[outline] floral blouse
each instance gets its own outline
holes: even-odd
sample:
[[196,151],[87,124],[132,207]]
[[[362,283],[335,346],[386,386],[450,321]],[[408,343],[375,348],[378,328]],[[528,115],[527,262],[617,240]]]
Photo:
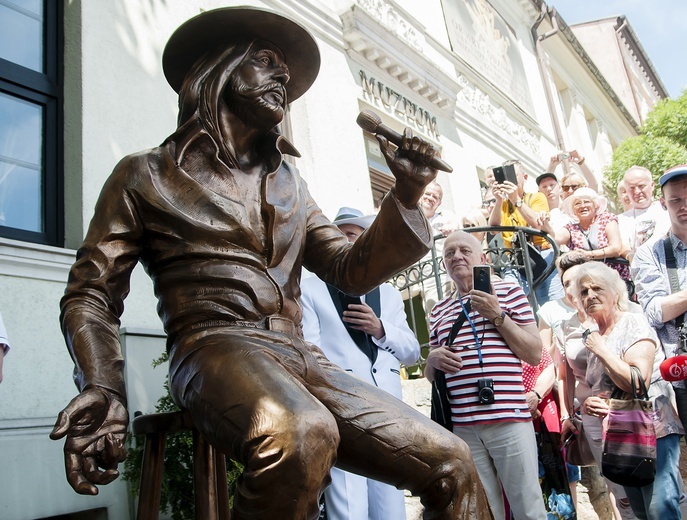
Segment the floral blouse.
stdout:
[[[589,229],[584,231],[578,222],[569,222],[564,226],[568,229],[571,238],[568,246],[570,250],[578,249],[589,250],[601,249],[609,246],[609,241],[606,232],[606,228],[609,222],[618,222],[617,216],[605,211],[596,215]],[[618,271],[623,280],[630,280],[630,273],[628,265],[611,262],[606,262],[608,266]]]

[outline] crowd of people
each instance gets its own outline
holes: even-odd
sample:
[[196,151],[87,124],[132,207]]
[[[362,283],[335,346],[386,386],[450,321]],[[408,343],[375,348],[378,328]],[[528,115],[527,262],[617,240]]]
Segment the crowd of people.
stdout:
[[[559,180],[553,171],[558,161],[553,157],[550,170],[536,178],[540,193],[530,195],[523,190],[527,175],[519,162],[513,161],[518,182],[498,181],[488,172],[482,211],[492,225],[528,226],[549,234],[560,247],[554,286],[548,279],[543,292],[537,290],[538,326],[525,293],[530,289],[512,268],[493,276],[491,294],[473,288],[473,266],[490,263],[481,237],[468,233],[476,219],[463,219],[464,229],[449,234],[443,245],[444,264],[456,290],[434,306],[430,316],[430,351],[425,375],[431,382],[438,371],[445,372],[454,430],[469,446],[496,518],[546,519],[552,504],[542,499],[542,466],[537,464],[541,441],[535,437],[547,408],[555,410],[556,423],[545,425],[548,433],[560,434],[561,453],[568,439],[584,436],[600,469],[604,432],[604,419],[609,413],[609,400],[614,390],[631,395],[633,369],[640,371],[653,406],[656,447],[656,471],[654,483],[641,487],[623,486],[607,480],[614,519],[680,519],[685,495],[679,470],[680,440],[687,425],[687,390],[681,374],[674,373],[668,382],[660,367],[664,360],[687,353],[687,332],[684,326],[687,296],[687,164],[668,170],[659,178],[660,198],[654,199],[654,182],[648,169],[634,166],[626,172],[618,190],[622,213],[610,213],[607,199],[595,191],[586,167]],[[576,502],[575,483],[580,477],[579,468],[565,464],[572,504]],[[531,244],[548,258],[546,242],[540,240]],[[461,314],[467,318],[456,333],[450,330]],[[568,158],[580,167],[585,160],[574,151]],[[488,383],[492,399],[485,402],[481,391]],[[557,372],[557,385],[549,374]]]

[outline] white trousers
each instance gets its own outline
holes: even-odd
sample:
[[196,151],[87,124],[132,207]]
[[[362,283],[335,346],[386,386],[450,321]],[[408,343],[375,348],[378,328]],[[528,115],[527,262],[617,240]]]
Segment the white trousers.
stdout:
[[507,422],[498,424],[454,427],[454,433],[467,443],[481,481],[484,487],[496,520],[505,519],[505,508],[502,489],[505,493],[515,520],[546,520],[547,515],[538,478],[538,459],[535,433],[531,422]]
[[404,492],[390,485],[373,480],[333,467],[331,471],[332,483],[324,492],[327,515],[328,520],[406,520]]

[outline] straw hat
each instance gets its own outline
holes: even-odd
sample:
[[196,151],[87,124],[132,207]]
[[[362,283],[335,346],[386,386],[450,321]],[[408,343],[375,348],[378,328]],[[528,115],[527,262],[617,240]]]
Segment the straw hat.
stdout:
[[588,187],[581,187],[576,190],[562,202],[561,209],[569,216],[576,218],[573,208],[574,203],[579,199],[583,198],[592,200],[597,208],[596,215],[606,210],[608,202],[606,197],[600,195],[595,191]]

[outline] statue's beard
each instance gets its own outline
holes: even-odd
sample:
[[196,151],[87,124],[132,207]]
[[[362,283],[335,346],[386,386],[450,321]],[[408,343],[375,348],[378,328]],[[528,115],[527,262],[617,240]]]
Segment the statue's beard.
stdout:
[[[284,116],[286,103],[286,92],[283,85],[277,82],[258,87],[250,87],[241,80],[238,75],[233,75],[230,80],[225,93],[225,101],[229,109],[247,126],[265,131],[271,130],[281,122]],[[273,98],[277,93],[281,97],[280,101]],[[265,99],[266,95],[270,97],[269,101]]]

